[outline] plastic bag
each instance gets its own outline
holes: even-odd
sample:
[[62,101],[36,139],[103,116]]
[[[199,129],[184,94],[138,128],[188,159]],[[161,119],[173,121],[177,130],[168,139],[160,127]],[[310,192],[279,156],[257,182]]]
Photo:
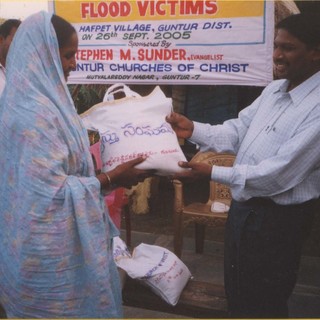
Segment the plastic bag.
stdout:
[[118,239],[114,251],[114,255],[115,261],[118,267],[126,271],[129,276],[134,279],[137,279],[147,286],[151,288],[152,291],[171,305],[176,305],[184,288],[191,277],[191,274],[187,266],[173,253],[167,249],[156,245],[141,244],[134,249],[131,257],[129,256],[124,243]]
[[[178,166],[178,161],[187,161],[180,147],[177,137],[175,133],[165,119],[166,115],[170,114],[172,107],[172,99],[166,97],[162,91],[158,86],[147,96],[142,97],[123,84],[116,84],[108,89],[105,95],[103,102],[94,106],[81,115],[84,124],[87,129],[99,132],[101,145],[102,171],[105,172],[115,168],[118,165],[143,155],[148,156],[147,160],[137,166],[137,168],[144,169],[156,169],[158,175],[169,175],[186,170]],[[115,99],[113,94],[121,92],[126,96],[120,99]]]

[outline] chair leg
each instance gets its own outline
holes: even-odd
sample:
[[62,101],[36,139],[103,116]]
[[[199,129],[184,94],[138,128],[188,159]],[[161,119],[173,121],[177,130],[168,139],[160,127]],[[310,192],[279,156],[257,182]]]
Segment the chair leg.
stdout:
[[203,224],[195,223],[195,252],[198,253],[202,254],[204,249],[205,230],[206,226]]
[[123,208],[125,224],[126,234],[126,243],[129,248],[131,245],[131,217],[129,207],[128,205],[125,205]]
[[183,242],[183,218],[182,214],[178,213],[174,213],[174,218],[173,216],[174,222],[174,252],[177,257],[181,258]]

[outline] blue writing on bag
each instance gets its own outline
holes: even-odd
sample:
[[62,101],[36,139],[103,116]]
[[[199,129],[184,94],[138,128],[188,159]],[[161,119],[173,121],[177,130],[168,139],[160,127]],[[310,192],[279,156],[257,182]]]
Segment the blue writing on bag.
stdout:
[[161,126],[153,128],[152,129],[150,125],[142,126],[135,126],[131,123],[127,123],[120,129],[124,129],[123,134],[125,137],[134,136],[143,136],[141,135],[149,136],[158,135],[162,134],[169,133],[173,134],[173,131],[171,127],[168,123],[165,123],[161,124]]
[[101,139],[102,143],[106,143],[111,144],[118,142],[120,140],[116,133],[114,132],[109,133],[109,131],[107,131],[101,134]]
[[145,276],[143,277],[146,278],[151,277],[156,270],[161,266],[162,266],[165,261],[167,260],[169,253],[165,251],[164,250],[163,255],[159,263],[147,272]]

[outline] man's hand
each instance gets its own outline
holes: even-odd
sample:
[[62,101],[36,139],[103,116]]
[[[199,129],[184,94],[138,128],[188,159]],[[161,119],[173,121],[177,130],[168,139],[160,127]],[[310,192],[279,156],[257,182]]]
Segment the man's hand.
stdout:
[[186,117],[180,114],[173,112],[171,114],[166,117],[166,121],[171,125],[176,134],[177,134],[178,138],[182,138],[187,139],[191,137],[194,129],[194,125],[193,122]]
[[204,163],[198,162],[185,162],[179,161],[179,166],[183,168],[190,169],[177,174],[171,178],[176,179],[187,182],[193,182],[198,180],[209,181],[211,180],[211,176],[212,166]]

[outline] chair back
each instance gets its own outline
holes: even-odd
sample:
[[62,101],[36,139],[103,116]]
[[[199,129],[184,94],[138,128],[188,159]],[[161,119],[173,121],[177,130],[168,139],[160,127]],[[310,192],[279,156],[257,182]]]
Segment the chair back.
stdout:
[[[212,181],[204,186],[202,181],[202,185],[205,189],[198,187],[193,184],[184,184],[178,180],[174,180],[173,183],[175,195],[174,198],[174,253],[180,258],[182,251],[184,229],[192,222],[195,227],[195,249],[196,253],[203,253],[205,236],[205,230],[207,226],[215,227],[224,226],[226,221],[231,201],[231,192],[228,186]],[[209,152],[198,152],[191,160],[191,162],[198,162],[205,163],[211,166],[214,165],[232,167],[236,156],[230,154]],[[200,199],[198,197],[199,190],[205,196]]]
[[[235,155],[225,153],[205,152],[198,152],[192,159],[191,161],[200,162],[206,163],[212,166],[214,165],[226,167],[232,167],[235,159]],[[223,184],[211,180],[210,185],[210,189],[209,198],[207,204],[211,206],[213,202],[219,202],[225,204],[229,206],[232,198],[231,193],[229,187]]]

